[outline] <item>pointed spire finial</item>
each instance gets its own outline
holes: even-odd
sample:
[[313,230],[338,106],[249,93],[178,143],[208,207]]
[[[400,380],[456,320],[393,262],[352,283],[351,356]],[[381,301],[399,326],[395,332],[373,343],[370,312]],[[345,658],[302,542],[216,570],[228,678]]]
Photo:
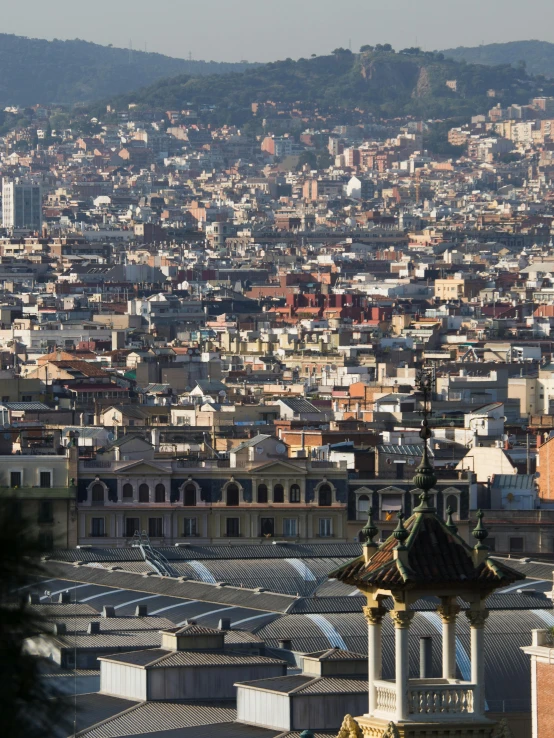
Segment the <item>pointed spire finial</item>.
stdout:
[[373,518],[373,508],[370,507],[368,513],[368,519],[364,527],[362,528],[361,533],[362,542],[364,546],[374,548],[378,548],[377,544],[372,539],[378,534],[378,530],[374,523]]
[[473,549],[481,550],[484,549],[488,549],[488,547],[484,544],[484,540],[488,537],[488,532],[483,525],[482,521],[484,514],[482,510],[479,510],[477,513],[478,522],[475,528],[472,532],[473,537],[477,539],[477,542]]
[[423,442],[423,452],[421,461],[413,478],[413,483],[417,488],[422,490],[420,497],[420,505],[415,508],[414,512],[430,511],[434,510],[430,503],[429,491],[436,484],[437,478],[429,458],[429,451],[428,442],[432,435],[429,425],[428,419],[431,412],[430,406],[433,382],[430,372],[423,369],[418,373],[416,380],[416,386],[423,394],[423,416],[422,427],[419,434]]
[[409,531],[404,527],[403,522],[405,516],[402,511],[398,513],[398,524],[396,528],[392,534],[398,542],[396,548],[400,550],[404,549],[404,541],[409,537]]
[[457,534],[458,528],[453,521],[452,517],[453,513],[452,509],[449,505],[446,510],[447,516],[446,526],[453,534]]

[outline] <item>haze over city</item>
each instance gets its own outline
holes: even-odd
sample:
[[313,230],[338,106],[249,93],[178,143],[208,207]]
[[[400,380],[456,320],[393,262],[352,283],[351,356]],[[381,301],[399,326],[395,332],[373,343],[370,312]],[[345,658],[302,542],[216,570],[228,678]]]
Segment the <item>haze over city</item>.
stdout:
[[30,0],[25,4],[9,3],[2,10],[2,32],[42,38],[81,39],[127,48],[131,39],[136,49],[154,51],[172,56],[225,61],[242,60],[264,62],[328,53],[334,48],[351,46],[355,51],[363,44],[390,43],[395,47],[420,46],[426,50],[528,39],[554,41],[554,6],[550,0],[529,0],[524,7],[516,0],[465,0],[462,13],[450,2],[442,0],[399,0],[393,3],[384,3],[379,0],[345,0],[339,5],[333,0],[212,0],[207,4],[190,1],[159,0],[154,9],[147,0],[97,0],[89,13],[83,3],[76,4],[70,0],[53,0],[47,4],[39,0]]

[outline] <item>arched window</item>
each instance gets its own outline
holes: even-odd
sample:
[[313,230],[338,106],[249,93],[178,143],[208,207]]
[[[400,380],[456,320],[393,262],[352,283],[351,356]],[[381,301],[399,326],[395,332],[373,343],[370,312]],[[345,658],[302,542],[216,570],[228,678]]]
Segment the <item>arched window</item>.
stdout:
[[139,486],[139,503],[148,503],[150,500],[150,494],[149,487],[145,482]]
[[165,484],[160,483],[155,486],[155,503],[166,503],[166,495]]
[[259,484],[257,490],[257,502],[263,504],[267,504],[268,500],[268,490],[267,485],[263,484]]
[[130,483],[126,483],[123,485],[122,492],[122,496],[124,500],[132,500],[133,496],[133,487]]
[[455,518],[459,511],[459,507],[458,498],[456,495],[448,495],[445,502],[445,510],[450,508],[452,513]]
[[370,503],[369,496],[364,494],[358,497],[357,508],[357,520],[367,520],[369,511]]
[[99,505],[104,505],[105,497],[105,493],[104,486],[98,483],[93,485],[92,490],[92,504]]
[[276,503],[283,503],[284,501],[284,489],[283,485],[279,484],[274,485],[273,496],[273,501]]
[[197,491],[195,484],[190,483],[185,486],[184,491],[184,506],[196,506]]
[[237,484],[229,484],[226,489],[226,502],[227,506],[239,506],[239,490]]
[[289,498],[291,503],[301,503],[301,491],[299,485],[294,484],[290,487]]
[[332,494],[330,486],[327,484],[322,484],[319,489],[319,506],[331,506],[332,502]]

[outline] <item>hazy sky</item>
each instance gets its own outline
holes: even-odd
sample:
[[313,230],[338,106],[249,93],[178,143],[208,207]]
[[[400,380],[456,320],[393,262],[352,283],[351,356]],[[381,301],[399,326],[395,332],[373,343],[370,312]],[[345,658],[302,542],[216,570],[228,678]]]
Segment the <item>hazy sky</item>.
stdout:
[[348,46],[357,51],[362,44],[390,43],[397,49],[418,44],[427,50],[512,40],[535,39],[554,41],[554,2],[548,0],[466,0],[457,3],[452,0],[305,0],[149,0],[98,0],[86,3],[82,0],[28,0],[24,2],[6,2],[2,10],[2,32],[52,39],[80,38],[104,44],[127,47],[131,38],[135,49],[155,51],[178,57],[188,57],[189,52],[197,59],[265,61],[327,53],[338,46]]

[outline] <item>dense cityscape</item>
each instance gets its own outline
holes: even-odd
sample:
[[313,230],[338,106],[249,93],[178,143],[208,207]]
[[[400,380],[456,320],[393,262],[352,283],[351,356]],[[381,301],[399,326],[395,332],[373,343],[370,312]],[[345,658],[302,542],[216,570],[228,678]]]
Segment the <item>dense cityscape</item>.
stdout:
[[[1,189],[0,270],[0,673],[7,688],[0,708],[6,736],[175,738],[554,738],[554,80],[521,63],[463,59],[460,54],[378,44],[264,65],[182,61],[128,49],[126,72],[117,84],[98,75],[93,91],[68,73],[66,100],[24,81],[18,94],[0,85],[0,166]],[[9,48],[38,41],[5,36]],[[89,44],[91,57],[110,50]]]

